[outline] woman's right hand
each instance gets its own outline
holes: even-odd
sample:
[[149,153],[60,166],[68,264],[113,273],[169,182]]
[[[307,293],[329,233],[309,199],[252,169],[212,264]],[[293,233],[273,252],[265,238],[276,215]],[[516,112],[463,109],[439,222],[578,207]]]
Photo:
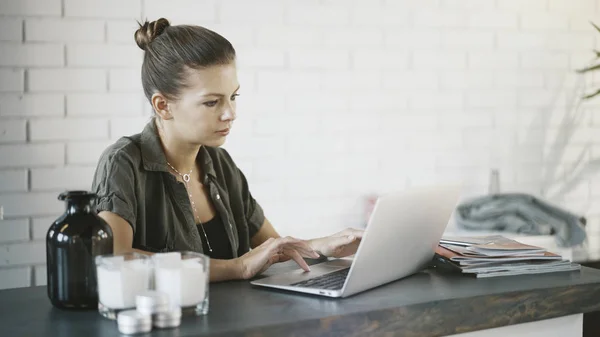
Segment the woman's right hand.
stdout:
[[282,262],[292,259],[305,271],[310,271],[308,264],[304,261],[303,257],[312,258],[318,258],[320,255],[310,247],[306,241],[290,237],[283,238],[270,238],[263,243],[237,259],[238,264],[241,274],[241,279],[249,279],[263,272],[275,263]]

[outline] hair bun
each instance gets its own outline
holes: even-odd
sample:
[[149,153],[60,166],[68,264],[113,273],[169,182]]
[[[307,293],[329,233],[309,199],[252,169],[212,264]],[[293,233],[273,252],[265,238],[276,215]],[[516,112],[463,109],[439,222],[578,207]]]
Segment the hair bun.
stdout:
[[141,49],[145,51],[150,43],[158,36],[163,33],[166,28],[170,26],[170,24],[168,20],[164,18],[159,19],[151,22],[145,21],[143,25],[139,23],[140,28],[135,32],[134,37],[137,44]]

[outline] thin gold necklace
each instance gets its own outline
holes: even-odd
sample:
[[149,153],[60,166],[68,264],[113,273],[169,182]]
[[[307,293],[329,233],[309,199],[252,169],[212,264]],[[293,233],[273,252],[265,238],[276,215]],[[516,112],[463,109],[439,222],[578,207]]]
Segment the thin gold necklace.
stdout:
[[168,162],[167,161],[168,166],[175,172],[182,177],[182,179],[186,188],[186,190],[189,196],[190,200],[197,222],[199,223],[208,246],[210,252],[212,252],[212,249],[205,230],[203,224],[200,219],[194,202],[192,196],[191,191],[188,185],[192,171],[192,169],[190,169],[189,173],[185,174],[180,173],[177,169],[176,169]]

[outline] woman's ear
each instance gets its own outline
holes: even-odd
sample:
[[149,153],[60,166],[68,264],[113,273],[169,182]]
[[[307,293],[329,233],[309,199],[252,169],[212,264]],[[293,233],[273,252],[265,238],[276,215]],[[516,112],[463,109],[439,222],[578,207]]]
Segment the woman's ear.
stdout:
[[170,111],[169,106],[167,99],[163,95],[159,93],[156,93],[152,95],[151,100],[152,105],[155,112],[162,120],[168,120],[173,118],[173,116]]

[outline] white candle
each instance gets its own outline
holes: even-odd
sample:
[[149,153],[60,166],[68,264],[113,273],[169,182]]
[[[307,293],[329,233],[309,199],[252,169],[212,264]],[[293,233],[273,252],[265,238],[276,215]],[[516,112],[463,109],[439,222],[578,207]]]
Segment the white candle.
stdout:
[[204,299],[207,279],[207,274],[204,270],[204,266],[196,259],[190,259],[186,260],[183,260],[182,266],[181,289],[181,306],[184,307],[192,306],[202,302]]
[[170,299],[171,303],[175,305],[180,306],[181,292],[180,294],[181,286],[180,288],[181,280],[181,268],[175,265],[170,265],[166,266],[155,267],[155,286],[156,290],[167,293]]
[[124,260],[124,256],[116,256],[114,257],[109,257],[103,258],[103,263],[97,266],[97,274],[99,302],[109,308],[124,308],[122,292],[123,292],[120,267]]
[[97,269],[99,300],[103,305],[111,309],[122,309],[135,307],[135,299],[137,295],[149,289],[151,272],[151,265],[142,259],[124,260],[122,256],[116,256],[108,259],[107,263],[100,264]]
[[154,265],[157,266],[167,264],[177,264],[180,262],[181,258],[181,253],[179,252],[168,252],[166,253],[158,253],[153,255],[152,258],[154,262]]
[[161,261],[155,265],[155,289],[164,292],[168,294],[173,304],[183,307],[195,306],[203,301],[205,296],[207,279],[208,275],[203,266],[200,260],[196,258],[179,260],[169,258]]

